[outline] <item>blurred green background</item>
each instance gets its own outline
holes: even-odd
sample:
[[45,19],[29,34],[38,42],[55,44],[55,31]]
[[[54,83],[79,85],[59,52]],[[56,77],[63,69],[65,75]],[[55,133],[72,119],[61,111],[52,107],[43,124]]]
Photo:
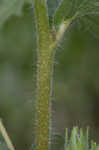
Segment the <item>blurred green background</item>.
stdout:
[[[85,129],[88,125],[90,128],[90,136],[99,143],[99,103],[99,43],[98,32],[96,33],[87,25],[87,29],[80,20],[75,21],[71,26],[65,34],[63,39],[57,48],[54,60],[53,88],[52,105],[52,123],[53,133],[57,134],[61,139],[59,143],[63,145],[64,143],[64,133],[66,127],[70,129],[74,126],[82,127]],[[31,144],[34,142],[35,138],[34,136],[35,132],[35,113],[36,101],[35,97],[36,71],[36,43],[35,22],[33,12],[33,8],[29,5],[25,4],[23,8],[21,16],[10,16],[3,26],[0,32],[0,118],[2,118],[4,124],[15,146],[16,150],[25,150],[29,149]],[[47,2],[49,7],[48,10],[51,17],[53,13],[58,4],[59,0],[52,1],[51,0]],[[58,142],[54,143],[56,139],[54,137],[53,142],[53,150],[61,148],[56,146]],[[95,20],[92,22],[98,22],[99,18],[95,16]]]

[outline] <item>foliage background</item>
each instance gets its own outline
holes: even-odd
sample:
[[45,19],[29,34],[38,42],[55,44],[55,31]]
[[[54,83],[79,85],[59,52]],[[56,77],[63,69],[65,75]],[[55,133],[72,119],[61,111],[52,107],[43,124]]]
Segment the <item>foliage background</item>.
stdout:
[[[74,126],[77,126],[85,128],[88,126],[90,127],[90,136],[99,143],[99,118],[98,120],[99,110],[98,108],[99,104],[99,40],[97,37],[99,32],[95,33],[94,34],[94,30],[90,29],[89,25],[86,25],[87,29],[79,19],[76,22],[72,24],[67,33],[66,32],[62,41],[57,48],[55,57],[54,61],[53,88],[52,107],[53,132],[57,133],[57,138],[53,137],[53,150],[61,148],[59,146],[63,145],[64,141],[64,132],[67,127],[70,129]],[[23,150],[29,149],[34,140],[35,124],[35,110],[36,104],[35,97],[36,65],[36,45],[35,22],[33,13],[33,9],[30,4],[25,4],[22,9],[21,15],[13,15],[7,18],[0,31],[0,118],[2,118],[5,126],[17,150]],[[51,17],[54,12],[56,7],[58,6],[59,0],[48,0],[48,10]],[[98,17],[95,17],[93,22],[97,24],[99,19]]]

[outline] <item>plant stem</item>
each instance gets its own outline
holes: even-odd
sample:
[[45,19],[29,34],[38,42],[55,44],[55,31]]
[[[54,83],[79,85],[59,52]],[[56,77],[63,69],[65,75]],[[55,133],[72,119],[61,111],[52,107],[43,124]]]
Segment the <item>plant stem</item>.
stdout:
[[37,150],[48,150],[50,137],[49,138],[50,132],[51,124],[50,120],[51,122],[51,115],[50,104],[51,88],[51,80],[52,64],[52,60],[50,56],[46,56],[44,57],[39,57],[38,67],[37,82]]
[[51,103],[51,99],[50,101],[51,96],[51,92],[52,88],[51,89],[52,84],[53,60],[53,54],[56,47],[60,41],[65,31],[68,27],[70,25],[71,21],[68,21],[67,24],[63,24],[60,28],[58,33],[57,34],[55,39],[54,40],[50,30],[48,20],[48,16],[46,4],[46,0],[34,0],[34,6],[36,23],[37,31],[37,72],[37,107],[36,134],[36,140],[37,150],[48,150],[50,145],[49,146],[50,139],[50,135],[51,135],[50,131],[51,125],[51,107],[50,109]]
[[37,62],[38,60],[37,69],[37,108],[36,133],[36,138],[37,150],[48,150],[49,148],[49,144],[50,126],[51,114],[50,105],[51,87],[51,82],[52,64],[52,49],[51,47],[52,43],[52,39],[49,28],[48,22],[48,18],[46,6],[45,0],[34,0],[34,5],[36,21],[37,29],[37,36],[38,40],[37,47]]
[[0,119],[0,131],[7,145],[10,150],[15,150],[15,149],[8,135],[4,126],[3,125],[2,121]]

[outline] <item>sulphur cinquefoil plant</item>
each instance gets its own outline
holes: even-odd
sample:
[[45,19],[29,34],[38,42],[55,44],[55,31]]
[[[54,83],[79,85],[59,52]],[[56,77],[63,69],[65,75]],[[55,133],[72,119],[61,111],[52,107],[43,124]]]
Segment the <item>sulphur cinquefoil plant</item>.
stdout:
[[[36,32],[37,54],[37,72],[36,77],[37,81],[36,98],[37,103],[36,104],[36,108],[37,113],[36,118],[36,150],[48,150],[50,149],[51,127],[51,101],[52,87],[53,65],[53,61],[54,55],[56,51],[57,46],[60,44],[61,40],[63,37],[65,32],[69,29],[70,29],[72,23],[74,23],[77,19],[80,20],[84,20],[85,24],[85,26],[90,25],[93,29],[95,24],[92,22],[89,16],[93,17],[99,15],[99,4],[98,0],[60,0],[60,2],[54,14],[50,18],[50,14],[48,12],[47,0],[15,0],[11,1],[7,0],[2,0],[4,1],[0,1],[0,24],[2,29],[2,24],[12,15],[19,15],[21,14],[24,3],[28,3],[33,4],[33,7],[35,19]],[[80,132],[80,138],[78,135],[78,129],[74,128],[71,136],[70,143],[67,148],[66,146],[64,150],[86,150],[88,149],[87,138],[88,137],[84,136],[82,130]],[[92,150],[94,150],[98,149],[94,143],[92,143]],[[10,148],[10,150],[13,150],[13,148]]]

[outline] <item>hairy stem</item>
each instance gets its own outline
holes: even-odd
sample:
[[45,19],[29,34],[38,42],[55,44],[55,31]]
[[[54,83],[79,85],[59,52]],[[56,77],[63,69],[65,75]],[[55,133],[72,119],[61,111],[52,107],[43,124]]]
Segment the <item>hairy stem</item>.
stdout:
[[51,82],[52,64],[52,49],[51,47],[52,43],[52,39],[49,28],[48,21],[48,17],[47,13],[46,4],[45,0],[34,0],[34,4],[35,14],[37,29],[37,58],[38,62],[37,67],[37,108],[36,133],[36,138],[37,150],[48,150],[49,148],[49,144],[50,126],[51,115],[50,106],[51,86]]
[[46,0],[34,0],[34,6],[36,23],[37,31],[37,62],[38,60],[37,67],[37,109],[36,128],[36,138],[37,150],[49,150],[50,135],[51,121],[51,107],[50,109],[51,102],[50,97],[51,99],[51,90],[52,90],[51,86],[53,61],[53,54],[56,47],[60,41],[64,33],[70,24],[71,22],[71,20],[68,21],[60,27],[55,39],[54,37],[54,40],[50,30],[48,20],[48,16],[46,4]]
[[50,103],[51,89],[51,80],[52,64],[52,60],[50,56],[43,56],[39,58],[38,62],[38,66],[37,83],[37,150],[48,150],[49,146],[50,136],[49,138],[50,134],[51,122],[50,123],[51,119],[51,112],[50,108],[51,102]]

